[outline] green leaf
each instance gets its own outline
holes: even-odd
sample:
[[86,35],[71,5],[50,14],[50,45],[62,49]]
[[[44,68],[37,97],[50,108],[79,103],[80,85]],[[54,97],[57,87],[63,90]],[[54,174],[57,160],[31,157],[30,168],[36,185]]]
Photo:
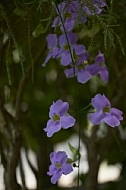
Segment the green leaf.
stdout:
[[72,163],[74,161],[70,158],[68,158],[67,161],[67,163]]
[[78,155],[79,154],[78,149],[74,147],[69,143],[68,142],[69,148],[74,155]]
[[43,33],[44,29],[43,25],[40,23],[39,23],[35,29],[32,34],[34,38],[35,36],[35,38],[39,37],[39,35]]

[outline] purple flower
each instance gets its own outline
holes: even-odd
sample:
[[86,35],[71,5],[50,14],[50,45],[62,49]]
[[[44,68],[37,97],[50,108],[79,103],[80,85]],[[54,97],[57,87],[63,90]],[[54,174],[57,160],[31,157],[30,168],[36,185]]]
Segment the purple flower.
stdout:
[[67,156],[65,151],[61,151],[55,152],[55,151],[50,154],[51,165],[49,167],[49,172],[46,173],[50,176],[52,176],[51,179],[51,183],[56,184],[57,180],[58,181],[62,174],[66,175],[72,172],[73,170],[73,169],[70,163],[67,163],[68,157],[69,156]]
[[[64,31],[64,29],[62,25],[63,24],[59,18],[62,17],[63,23],[64,21],[64,26],[66,31],[71,31],[73,29],[76,22],[79,16],[79,13],[78,15],[80,7],[78,1],[73,1],[69,3],[67,1],[67,3],[64,1],[58,5],[58,7],[59,11],[58,13],[57,9],[56,11],[58,15],[54,20],[52,26],[52,27],[56,28],[55,27],[59,26],[62,31]],[[86,17],[87,16],[83,14],[83,16],[82,14],[80,19],[79,17],[80,24],[81,22],[85,22],[87,21]],[[59,13],[60,12],[60,15],[59,17]]]
[[73,67],[68,69],[67,69],[64,71],[67,78],[71,78],[75,76],[77,76],[77,81],[83,84],[90,80],[92,78],[92,74],[90,72],[90,67],[88,63],[87,65],[87,59],[89,58],[89,54],[86,52],[78,56],[78,60],[74,69]]
[[[70,51],[66,37],[66,35],[64,34],[62,35],[60,35],[59,40],[60,49],[59,52],[59,57],[61,57],[61,64],[64,66],[66,66],[72,63],[71,55]],[[69,43],[71,50],[72,54],[73,52],[74,51],[76,55],[79,55],[85,53],[85,47],[83,45],[77,44],[76,45],[77,39],[78,39],[77,34],[71,32],[67,32],[67,35]]]
[[[74,0],[69,2],[64,1],[58,5],[58,9],[60,10],[56,10],[56,12],[58,15],[54,20],[52,26],[52,27],[56,28],[58,25],[63,32],[64,29],[62,25],[63,24],[59,18],[61,17],[64,23],[65,29],[67,31],[71,31],[77,23],[78,24],[79,24],[87,22],[87,15],[101,14],[100,13],[102,12],[102,8],[106,5],[104,1],[105,0],[94,0],[94,2],[86,3],[84,1],[80,2],[78,0]],[[60,16],[59,14],[60,11]]]
[[68,15],[67,19],[68,17],[71,18],[74,22],[74,26],[78,21],[79,24],[84,23],[87,21],[87,16],[84,14],[79,14],[82,7],[83,7],[81,2],[81,4],[77,1],[79,0],[74,0],[76,1],[72,1],[68,4],[67,9],[68,13],[64,16],[67,16]]
[[102,80],[106,83],[108,82],[109,76],[108,70],[106,65],[105,64],[105,59],[103,54],[99,51],[99,53],[95,59],[95,63],[90,65],[90,72],[92,75],[96,75],[99,74]]
[[122,113],[123,112],[116,108],[111,108],[111,106],[110,102],[105,96],[105,95],[98,94],[93,98],[92,98],[91,102],[93,107],[96,109],[96,112],[89,115],[89,119],[94,125],[98,125],[102,122],[104,122],[110,126],[112,127],[119,126],[120,124],[120,120],[123,120]]
[[52,58],[56,58],[58,56],[59,48],[57,47],[58,43],[58,39],[56,34],[49,34],[46,38],[48,46],[49,52],[43,64],[41,65],[44,66],[45,66],[48,61]]
[[106,6],[105,0],[94,0],[94,3],[98,5],[99,7],[103,7]]
[[[92,76],[88,69],[88,65],[86,65],[85,68],[79,69],[78,70],[75,66],[75,76],[77,76],[77,81],[83,84],[90,80],[92,77]],[[66,69],[65,72],[66,77],[69,78],[70,78],[74,77],[74,69],[72,68],[68,69]]]
[[92,0],[94,1],[93,5],[92,2],[86,3],[85,2],[82,8],[83,11],[90,15],[92,15],[97,14],[97,15],[101,13],[102,11],[102,9],[105,5],[106,7],[105,1],[103,0]]
[[[71,78],[75,76],[77,76],[77,78],[78,82],[82,83],[86,83],[89,80],[95,75],[100,75],[101,79],[105,82],[107,83],[108,81],[109,76],[107,67],[104,62],[105,62],[105,59],[103,54],[99,51],[99,53],[95,59],[95,63],[91,64],[88,64],[87,59],[88,61],[89,55],[83,47],[83,51],[79,51],[82,52],[79,54],[77,50],[75,55],[76,61],[75,69],[71,68],[65,70],[65,74],[67,78]],[[71,62],[69,65],[71,65],[73,66]],[[81,44],[80,46],[82,46]],[[73,46],[74,48],[74,45]]]
[[[58,39],[56,34],[49,34],[46,38],[48,46],[49,52],[42,66],[45,66],[48,61],[52,58],[61,58],[61,64],[64,66],[66,66],[72,63],[71,52],[73,55],[73,51],[77,56],[83,57],[83,55],[81,55],[85,53],[85,48],[84,46],[80,44],[76,44],[77,40],[78,39],[77,34],[71,32],[67,32],[68,41],[67,42],[66,34],[63,34],[59,36],[59,39]],[[70,53],[70,49],[71,47],[71,51]],[[69,45],[68,44],[69,41]],[[70,45],[70,47],[68,46]],[[80,59],[82,59],[81,57]]]
[[44,128],[45,132],[47,132],[47,136],[50,137],[55,133],[61,130],[61,128],[66,129],[70,128],[71,127],[75,124],[75,119],[67,113],[67,112],[69,108],[69,104],[66,102],[61,101],[63,100],[57,100],[56,102],[51,105],[49,115],[50,119],[48,120],[46,128]]

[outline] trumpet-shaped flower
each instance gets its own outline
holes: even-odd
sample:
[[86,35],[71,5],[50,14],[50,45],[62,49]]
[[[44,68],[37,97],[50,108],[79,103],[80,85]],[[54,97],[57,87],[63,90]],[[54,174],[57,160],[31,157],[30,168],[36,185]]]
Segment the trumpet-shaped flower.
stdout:
[[75,119],[67,113],[69,108],[69,104],[66,102],[61,101],[63,100],[58,100],[51,105],[49,115],[50,119],[48,120],[46,128],[44,128],[45,132],[47,132],[47,136],[50,137],[55,133],[61,130],[61,128],[66,129],[70,128],[71,127],[75,124]]
[[111,106],[110,102],[106,97],[105,95],[98,94],[93,98],[92,98],[91,102],[93,107],[95,108],[96,112],[89,115],[89,119],[94,125],[98,125],[102,122],[104,122],[108,125],[112,127],[118,126],[120,125],[120,121],[123,120],[122,113],[123,112],[116,108],[111,108]]
[[51,183],[55,184],[58,181],[62,174],[66,175],[72,172],[73,170],[72,165],[69,163],[67,163],[68,157],[65,151],[61,151],[55,152],[55,151],[50,154],[51,165],[49,167],[49,171],[46,173],[50,176],[52,176],[51,179]]

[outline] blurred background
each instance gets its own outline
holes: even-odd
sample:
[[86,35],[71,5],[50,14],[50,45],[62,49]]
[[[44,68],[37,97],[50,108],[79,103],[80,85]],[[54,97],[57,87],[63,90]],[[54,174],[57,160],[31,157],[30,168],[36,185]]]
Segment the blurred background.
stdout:
[[[63,176],[59,181],[57,185],[51,185],[50,178],[47,174],[48,168],[50,164],[49,156],[53,149],[66,151],[69,156],[74,157],[67,146],[69,141],[73,147],[78,148],[78,128],[81,127],[81,149],[80,182],[80,189],[93,190],[124,190],[126,186],[126,119],[126,61],[126,57],[124,54],[126,46],[126,26],[125,22],[126,18],[126,4],[125,0],[115,1],[106,1],[107,7],[104,9],[100,19],[95,16],[90,15],[86,23],[78,26],[73,30],[79,35],[78,44],[84,44],[90,55],[89,63],[92,63],[97,55],[99,50],[105,54],[105,62],[109,71],[109,82],[107,85],[102,82],[98,75],[85,84],[80,84],[72,78],[67,80],[64,73],[65,68],[61,66],[59,60],[52,59],[48,62],[46,67],[41,67],[44,61],[48,52],[46,41],[46,36],[51,33],[55,32],[51,25],[56,13],[51,1],[43,0],[0,0],[0,162],[0,190],[18,190],[23,189],[52,190],[77,189],[77,167],[74,172],[67,176]],[[90,104],[91,98],[98,93],[105,94],[111,102],[112,106],[122,110],[124,119],[119,127],[113,128],[107,126],[103,124],[94,127],[89,123],[87,119],[89,108],[85,112],[80,114],[75,126],[67,130],[62,130],[51,137],[47,139],[46,134],[43,130],[49,117],[48,114],[50,105],[59,98],[64,101],[68,101],[70,105],[69,114],[76,115],[75,102],[76,99],[79,111]],[[75,95],[75,84],[77,92]],[[58,3],[62,1],[55,1]]]

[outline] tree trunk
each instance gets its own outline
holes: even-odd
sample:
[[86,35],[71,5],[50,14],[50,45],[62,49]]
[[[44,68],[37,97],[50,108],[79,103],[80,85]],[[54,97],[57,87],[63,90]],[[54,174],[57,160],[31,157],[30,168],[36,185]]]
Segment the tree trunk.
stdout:
[[86,182],[86,190],[97,190],[97,182],[98,172],[100,164],[98,159],[98,155],[96,143],[96,137],[97,139],[96,135],[98,127],[96,126],[92,129],[92,133],[90,138],[89,139],[87,147],[88,155],[88,159],[89,169],[88,178]]

